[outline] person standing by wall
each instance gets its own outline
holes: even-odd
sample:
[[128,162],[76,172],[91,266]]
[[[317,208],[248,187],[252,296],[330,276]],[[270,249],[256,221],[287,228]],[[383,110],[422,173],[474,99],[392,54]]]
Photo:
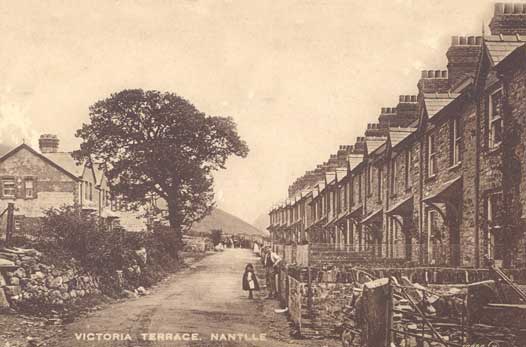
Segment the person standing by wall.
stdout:
[[249,299],[253,299],[253,291],[259,290],[259,286],[253,265],[250,263],[246,265],[244,274],[243,275],[242,284],[243,290],[250,292],[248,297]]

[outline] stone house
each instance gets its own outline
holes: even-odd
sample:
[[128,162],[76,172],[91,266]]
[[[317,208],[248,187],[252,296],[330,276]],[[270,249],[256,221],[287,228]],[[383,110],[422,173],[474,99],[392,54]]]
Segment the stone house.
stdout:
[[418,221],[415,207],[414,180],[415,173],[413,168],[414,164],[412,145],[414,142],[415,128],[390,128],[388,133],[385,168],[387,173],[386,192],[386,196],[384,205],[385,211],[385,241],[387,245],[386,253],[386,257],[397,259],[402,259],[413,260],[418,259],[418,241],[415,237],[415,216]]
[[119,224],[129,231],[145,231],[147,227],[145,220],[141,214],[116,204],[110,193],[110,188],[106,177],[96,164],[88,163],[78,164],[69,152],[59,151],[59,139],[54,135],[45,134],[39,138],[39,151],[35,150],[26,144],[22,144],[13,149],[0,158],[0,210],[6,209],[8,203],[15,203],[15,228],[20,232],[29,234],[37,232],[40,228],[39,219],[44,216],[44,211],[51,208],[56,208],[66,205],[78,205],[85,213],[93,213],[114,225]]
[[97,201],[96,189],[97,183],[94,168],[90,164],[78,165],[69,153],[58,151],[59,140],[54,135],[44,135],[39,139],[40,153],[26,144],[22,144],[13,149],[0,158],[0,209],[5,209],[10,202],[15,204],[16,212],[17,228],[24,230],[34,229],[36,220],[43,215],[43,211],[50,208],[76,204],[86,211],[98,211],[102,208]]

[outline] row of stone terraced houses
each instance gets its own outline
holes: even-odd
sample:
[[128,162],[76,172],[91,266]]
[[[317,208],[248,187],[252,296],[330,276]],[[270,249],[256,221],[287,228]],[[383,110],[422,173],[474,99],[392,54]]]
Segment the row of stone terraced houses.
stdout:
[[423,71],[417,85],[418,96],[400,96],[397,107],[382,107],[377,123],[369,124],[363,137],[358,137],[354,145],[344,145],[326,162],[296,180],[289,188],[288,200],[270,209],[270,230],[273,244],[328,244],[341,249],[369,254],[377,258],[404,259],[415,264],[472,267],[484,266],[486,256],[507,267],[525,267],[526,260],[526,141],[526,4],[498,4],[490,24],[491,35],[463,37],[454,36],[447,52],[447,71]]

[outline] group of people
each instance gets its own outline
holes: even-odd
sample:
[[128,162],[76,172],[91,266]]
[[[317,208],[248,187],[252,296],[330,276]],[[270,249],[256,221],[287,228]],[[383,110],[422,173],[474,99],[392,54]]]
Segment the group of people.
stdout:
[[[265,269],[267,294],[267,299],[273,298],[277,298],[278,294],[277,287],[278,276],[282,265],[282,259],[278,254],[271,250],[270,246],[265,246],[261,248],[256,242],[254,245],[254,251],[256,255],[261,256],[261,261]],[[244,290],[249,292],[248,299],[253,299],[253,292],[260,289],[253,264],[250,263],[246,265],[242,283]]]

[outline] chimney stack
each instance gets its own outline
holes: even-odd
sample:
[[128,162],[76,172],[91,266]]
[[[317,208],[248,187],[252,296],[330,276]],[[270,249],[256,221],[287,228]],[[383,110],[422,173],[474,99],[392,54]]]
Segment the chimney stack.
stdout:
[[421,78],[417,85],[420,93],[445,93],[449,91],[448,70],[423,70],[421,73]]
[[[365,136],[381,136],[385,135],[384,129],[380,127],[380,124],[376,123],[369,123],[365,132]],[[395,108],[383,108],[391,112]]]
[[513,35],[517,34],[522,35],[526,35],[526,4],[522,3],[495,3],[494,15],[489,25],[490,29],[492,35]]
[[365,137],[357,137],[356,140],[354,147],[354,153],[360,154],[358,153],[364,153],[365,147]]
[[448,69],[449,85],[452,87],[462,80],[468,77],[474,77],[476,72],[482,47],[482,36],[452,36],[451,45],[446,54],[448,61]]
[[39,141],[39,146],[41,153],[54,153],[58,152],[59,144],[59,140],[57,136],[56,135],[48,134],[44,134],[40,136]]

